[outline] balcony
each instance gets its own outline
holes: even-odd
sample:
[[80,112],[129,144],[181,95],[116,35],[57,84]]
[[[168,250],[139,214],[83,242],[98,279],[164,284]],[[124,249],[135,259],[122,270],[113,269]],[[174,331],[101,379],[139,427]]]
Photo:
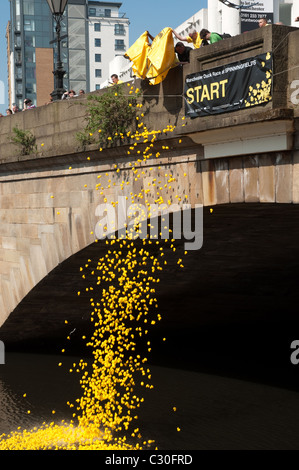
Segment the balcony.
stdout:
[[100,18],[118,18],[127,19],[126,14],[125,12],[122,12],[110,10],[98,10],[94,8],[89,8],[89,17]]

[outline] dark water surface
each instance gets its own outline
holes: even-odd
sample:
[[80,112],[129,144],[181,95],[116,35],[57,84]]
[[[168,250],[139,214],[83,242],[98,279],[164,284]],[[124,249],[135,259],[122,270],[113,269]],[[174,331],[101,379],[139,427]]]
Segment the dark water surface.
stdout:
[[[298,427],[299,405],[299,393],[271,386],[196,372],[154,366],[150,367],[154,389],[146,393],[144,403],[139,412],[139,424],[144,439],[155,439],[157,445],[160,450],[176,450],[283,449],[299,449],[299,431]],[[62,368],[56,365],[62,360],[60,356],[11,353],[6,356],[6,364],[0,366],[0,433],[7,433],[20,427],[28,429],[41,425],[43,421],[50,422],[70,419],[72,411],[67,407],[66,402],[80,396],[80,391],[78,375],[68,373],[69,367],[79,358],[69,357],[64,359]],[[54,418],[51,410],[56,410]],[[32,413],[27,414],[28,408]],[[177,431],[178,426],[182,431]]]
[[[216,207],[211,215],[206,207],[204,218],[204,243],[201,250],[189,254],[184,261],[185,269],[177,270],[177,258],[169,254],[167,267],[161,274],[157,297],[162,320],[151,334],[152,354],[150,358],[154,390],[147,391],[145,402],[139,412],[139,425],[144,439],[155,439],[158,448],[171,450],[214,449],[299,449],[299,365],[290,363],[291,343],[299,338],[299,204],[230,204]],[[88,330],[90,309],[89,293],[77,297],[77,291],[82,289],[82,273],[78,270],[89,258],[95,262],[106,253],[106,245],[94,244],[59,265],[28,294],[0,329],[0,338],[7,348],[6,365],[0,365],[0,432],[8,432],[20,426],[30,428],[45,421],[70,419],[72,412],[65,403],[80,396],[79,376],[68,372],[73,362],[78,362],[82,354],[82,335]],[[66,349],[69,355],[62,359],[60,352],[72,330],[71,346]]]

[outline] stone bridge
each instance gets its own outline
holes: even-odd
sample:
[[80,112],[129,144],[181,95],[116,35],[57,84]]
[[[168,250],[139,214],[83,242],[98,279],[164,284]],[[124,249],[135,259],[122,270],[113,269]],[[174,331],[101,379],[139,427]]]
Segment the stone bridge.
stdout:
[[[299,29],[274,25],[231,38],[193,52],[190,64],[172,69],[163,83],[153,86],[138,80],[135,85],[141,87],[145,126],[150,130],[160,131],[152,146],[152,156],[145,161],[140,162],[138,176],[134,172],[134,166],[144,145],[139,141],[132,151],[132,142],[107,145],[101,152],[96,144],[82,151],[75,138],[75,134],[84,127],[86,110],[82,98],[51,104],[1,119],[0,192],[0,325],[36,285],[64,261],[95,242],[94,228],[97,222],[96,207],[105,200],[116,201],[120,195],[138,199],[147,189],[147,199],[153,203],[161,194],[165,200],[175,204],[179,198],[188,201],[191,205],[202,204],[208,207],[233,203],[264,203],[295,204],[299,203],[299,91],[299,60],[296,48],[299,40]],[[185,119],[183,94],[185,75],[205,70],[270,51],[274,55],[273,100],[265,105],[219,115],[193,119]],[[30,130],[36,136],[37,154],[22,156],[10,139],[15,126]]]

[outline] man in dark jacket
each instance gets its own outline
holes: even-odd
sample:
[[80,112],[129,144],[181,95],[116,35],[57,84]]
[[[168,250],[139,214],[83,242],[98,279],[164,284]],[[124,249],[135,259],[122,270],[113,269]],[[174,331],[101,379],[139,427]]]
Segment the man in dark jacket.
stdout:
[[190,59],[190,52],[192,49],[192,48],[187,46],[187,48],[182,42],[178,42],[175,46],[175,51],[177,54],[179,60],[181,64],[188,63],[189,63]]

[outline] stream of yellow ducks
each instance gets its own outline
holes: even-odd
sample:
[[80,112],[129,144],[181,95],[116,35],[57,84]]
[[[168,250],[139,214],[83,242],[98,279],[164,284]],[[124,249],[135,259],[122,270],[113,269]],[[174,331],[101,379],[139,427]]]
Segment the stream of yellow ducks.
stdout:
[[[71,422],[45,423],[38,428],[13,431],[8,435],[0,435],[0,450],[110,450],[114,449],[131,450],[140,450],[157,445],[153,439],[144,440],[138,425],[138,409],[145,399],[140,395],[140,389],[152,389],[151,372],[147,363],[147,353],[151,352],[150,330],[162,317],[157,311],[156,285],[159,281],[158,273],[166,262],[163,256],[163,246],[160,241],[153,241],[147,238],[137,246],[132,238],[117,240],[105,240],[109,248],[106,254],[89,273],[96,281],[100,294],[90,290],[94,295],[90,300],[92,309],[91,318],[93,333],[90,338],[86,338],[86,346],[92,350],[92,361],[89,365],[86,360],[81,359],[78,364],[74,364],[81,377],[80,382],[83,394],[73,403],[67,403],[74,412]],[[140,354],[136,345],[140,340],[144,341],[146,354]],[[156,254],[151,254],[150,244],[160,244]],[[144,160],[150,157],[151,145],[144,151]],[[171,243],[174,248],[174,240],[165,240]],[[157,133],[152,133],[153,142]],[[146,130],[146,142],[149,137]],[[135,177],[137,171],[134,164]],[[178,264],[183,267],[180,259]]]

